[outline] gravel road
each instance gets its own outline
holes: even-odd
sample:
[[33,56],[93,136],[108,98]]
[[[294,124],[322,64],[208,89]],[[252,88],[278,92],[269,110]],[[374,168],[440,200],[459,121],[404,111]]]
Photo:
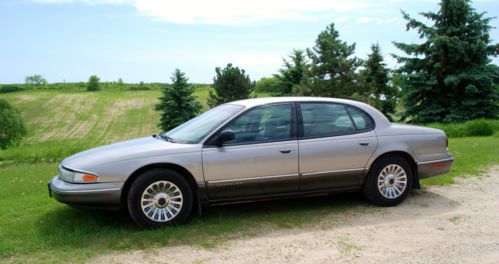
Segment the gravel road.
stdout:
[[122,252],[98,257],[88,262],[95,263],[252,263],[378,263],[382,262],[409,263],[499,263],[499,166],[494,166],[486,176],[457,179],[457,183],[450,186],[430,186],[421,191],[416,191],[400,206],[389,208],[379,208],[369,207],[365,213],[356,213],[349,210],[338,214],[345,214],[346,223],[323,228],[305,228],[283,229],[255,237],[228,241],[217,248],[204,248],[188,246],[177,246],[144,251]]

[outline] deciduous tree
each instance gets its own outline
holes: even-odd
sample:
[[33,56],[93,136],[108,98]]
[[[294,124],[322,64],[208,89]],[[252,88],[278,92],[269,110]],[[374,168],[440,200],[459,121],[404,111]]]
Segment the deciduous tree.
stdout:
[[11,106],[6,100],[0,98],[0,149],[5,149],[10,146],[19,143],[23,137],[27,134],[27,130],[25,125],[18,111]]
[[25,79],[25,84],[30,88],[34,88],[38,89],[42,88],[46,88],[48,83],[47,80],[40,75],[33,75],[29,76],[26,76]]
[[100,78],[98,76],[94,75],[91,75],[87,83],[87,91],[99,91],[100,89]]

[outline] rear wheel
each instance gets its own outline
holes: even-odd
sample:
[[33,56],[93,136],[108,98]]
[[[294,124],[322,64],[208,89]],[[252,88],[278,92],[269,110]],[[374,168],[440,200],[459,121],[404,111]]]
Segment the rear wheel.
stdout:
[[191,211],[193,202],[192,191],[188,182],[183,175],[173,170],[167,169],[151,169],[139,176],[132,185],[127,198],[129,212],[133,220],[139,225],[146,228],[156,228],[171,225],[178,225],[184,223],[189,216]]
[[371,168],[363,188],[363,193],[368,200],[377,205],[384,206],[393,206],[398,204],[404,200],[412,187],[413,175],[410,165],[405,159],[397,156],[387,156],[378,161],[375,162]]

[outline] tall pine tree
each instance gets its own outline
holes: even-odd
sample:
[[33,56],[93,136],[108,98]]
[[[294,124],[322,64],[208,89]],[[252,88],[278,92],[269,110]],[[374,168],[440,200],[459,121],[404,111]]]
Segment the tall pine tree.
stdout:
[[161,117],[159,126],[165,131],[168,131],[196,116],[200,111],[202,107],[201,105],[193,95],[194,90],[193,86],[188,83],[188,78],[178,69],[176,69],[171,76],[172,84],[170,85],[166,85],[163,90],[163,96],[159,98],[160,102],[156,105],[155,110],[161,112]]
[[214,78],[213,86],[212,84],[213,89],[209,91],[208,104],[211,108],[219,105],[225,103],[237,100],[245,99],[249,98],[255,86],[255,83],[251,81],[249,76],[245,72],[245,70],[234,66],[230,63],[223,69],[218,67],[215,69],[216,75]]
[[311,62],[310,69],[306,77],[297,91],[299,95],[308,95],[330,97],[339,97],[350,98],[357,92],[356,77],[356,69],[361,62],[354,56],[355,44],[350,45],[339,39],[339,33],[335,28],[332,22],[325,30],[319,34],[316,40],[315,45],[312,49],[307,49],[307,54]]
[[393,56],[404,65],[399,69],[401,85],[404,95],[404,105],[406,109],[403,117],[416,122],[455,122],[484,117],[497,117],[497,108],[498,91],[494,87],[494,80],[498,74],[496,68],[490,65],[490,56],[497,56],[499,49],[497,44],[491,46],[491,40],[489,35],[491,18],[487,18],[484,13],[478,13],[472,8],[469,0],[441,0],[438,12],[425,12],[420,14],[432,22],[428,25],[411,17],[403,11],[403,16],[407,23],[407,30],[416,29],[424,43],[418,44],[394,43],[396,47],[405,52],[408,56]]
[[368,102],[379,110],[392,121],[392,115],[395,112],[397,89],[390,84],[390,72],[385,63],[380,48],[378,44],[373,44],[371,47],[371,52],[368,56],[368,58],[363,64],[364,68],[361,72],[361,81],[368,98]]
[[308,63],[303,50],[293,50],[288,59],[283,59],[283,68],[280,69],[278,74],[274,75],[282,82],[281,95],[291,95],[293,92],[293,88],[300,84],[305,77],[305,75],[308,69]]

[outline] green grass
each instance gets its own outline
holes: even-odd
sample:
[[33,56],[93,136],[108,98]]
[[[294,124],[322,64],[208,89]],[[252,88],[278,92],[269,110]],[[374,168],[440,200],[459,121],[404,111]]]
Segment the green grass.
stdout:
[[436,128],[441,129],[446,132],[447,136],[450,138],[471,137],[476,136],[491,136],[495,134],[496,137],[499,136],[499,120],[483,119],[476,119],[478,120],[473,120],[462,123],[449,124],[431,123],[425,125],[427,126]]
[[51,263],[55,262],[82,261],[91,256],[115,250],[145,249],[174,244],[187,244],[208,247],[214,246],[228,239],[250,236],[278,228],[291,228],[306,225],[328,225],[321,221],[328,215],[343,210],[347,210],[363,204],[357,196],[347,195],[334,198],[318,197],[306,199],[295,199],[291,201],[278,201],[207,208],[202,217],[193,216],[187,225],[178,227],[152,231],[138,229],[129,217],[124,212],[92,212],[73,209],[48,198],[46,182],[56,173],[57,164],[41,164],[21,164],[1,168],[1,176],[3,183],[0,187],[0,216],[0,259],[15,262],[23,262],[30,261]]
[[422,185],[442,185],[454,183],[454,177],[473,175],[478,175],[484,173],[492,165],[499,164],[499,138],[495,137],[469,137],[467,138],[453,138],[449,139],[449,150],[455,159],[451,173],[435,177],[422,180]]
[[[40,263],[82,262],[93,256],[116,250],[148,249],[173,244],[184,244],[207,247],[215,246],[228,239],[257,235],[279,228],[292,228],[306,226],[328,226],[347,221],[344,214],[335,214],[340,211],[358,212],[369,207],[357,194],[255,203],[206,208],[202,217],[193,216],[186,226],[152,231],[138,229],[125,212],[92,212],[76,210],[48,198],[46,182],[57,173],[57,166],[61,159],[84,149],[125,139],[150,135],[157,132],[158,113],[152,110],[160,94],[159,90],[146,91],[103,91],[95,93],[80,91],[28,91],[0,94],[0,98],[5,98],[20,110],[28,125],[30,132],[24,143],[19,146],[0,151],[0,251],[0,262],[35,262]],[[423,180],[423,184],[451,184],[456,176],[481,174],[490,166],[499,162],[499,140],[496,136],[482,137],[450,138],[450,149],[456,160],[451,174]],[[195,94],[207,109],[208,86],[199,86]],[[261,98],[267,95],[257,94]],[[358,207],[362,210],[351,210]]]

